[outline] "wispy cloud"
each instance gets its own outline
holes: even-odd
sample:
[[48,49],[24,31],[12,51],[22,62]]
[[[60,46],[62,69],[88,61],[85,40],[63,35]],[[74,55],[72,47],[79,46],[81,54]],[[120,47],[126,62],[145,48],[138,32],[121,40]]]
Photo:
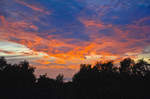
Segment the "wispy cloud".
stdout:
[[41,5],[36,5],[27,3],[24,1],[16,0],[16,2],[25,6],[32,9],[32,10],[40,12],[46,14],[50,15],[51,12],[49,11],[47,11],[43,8],[39,6]]

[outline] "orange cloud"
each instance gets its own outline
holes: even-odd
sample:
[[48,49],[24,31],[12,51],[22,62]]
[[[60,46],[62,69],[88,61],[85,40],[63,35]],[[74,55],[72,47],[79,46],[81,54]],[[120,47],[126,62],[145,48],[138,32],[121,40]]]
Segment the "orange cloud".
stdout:
[[0,21],[2,24],[2,26],[5,26],[6,25],[6,21],[4,16],[0,15]]
[[0,48],[0,52],[8,55],[16,54],[17,53],[9,51],[1,50]]
[[93,27],[102,28],[105,26],[101,23],[96,22],[93,20],[81,20],[86,27],[95,26]]
[[32,10],[36,11],[50,15],[50,11],[47,11],[40,7],[39,8],[39,4],[38,6],[26,3],[26,2],[18,0],[16,0],[16,2],[25,6],[32,9]]
[[[38,63],[35,65],[42,65],[42,67],[40,66],[37,68],[58,68],[56,69],[64,68],[75,69],[79,68],[79,64],[84,63],[94,63],[97,61],[115,60],[118,62],[125,57],[133,57],[137,56],[133,53],[137,53],[137,54],[141,53],[142,49],[140,46],[135,46],[133,45],[142,42],[145,44],[142,40],[146,40],[144,38],[141,40],[135,38],[129,37],[136,34],[132,32],[132,29],[137,30],[148,31],[149,27],[145,26],[141,27],[137,25],[128,25],[126,26],[127,30],[125,31],[121,29],[121,27],[110,24],[105,24],[101,22],[94,20],[86,20],[80,19],[80,20],[85,26],[85,34],[89,35],[90,40],[88,41],[78,41],[78,44],[72,44],[67,42],[73,42],[76,40],[74,39],[66,39],[57,35],[53,35],[51,34],[45,37],[40,36],[38,31],[38,27],[32,23],[25,20],[17,21],[9,21],[4,18],[6,17],[1,16],[0,19],[2,21],[3,25],[0,29],[0,33],[1,35],[0,39],[4,39],[10,41],[24,45],[28,48],[34,52],[34,53],[35,54],[31,53],[22,52],[23,55],[34,55],[39,52],[40,53],[44,53],[47,55],[43,55],[41,59],[33,60],[32,59],[32,63]],[[110,28],[114,31],[114,35],[110,36],[109,36],[99,33],[99,30],[104,29],[108,29],[106,28]],[[103,56],[99,59],[93,59],[89,60],[85,59],[85,56],[93,56],[99,55]],[[141,33],[140,36],[146,38],[146,34]],[[31,29],[36,31],[25,31],[26,28]],[[87,33],[90,29],[93,33]],[[127,40],[125,41],[121,41],[119,40]],[[134,46],[134,48],[131,47]]]

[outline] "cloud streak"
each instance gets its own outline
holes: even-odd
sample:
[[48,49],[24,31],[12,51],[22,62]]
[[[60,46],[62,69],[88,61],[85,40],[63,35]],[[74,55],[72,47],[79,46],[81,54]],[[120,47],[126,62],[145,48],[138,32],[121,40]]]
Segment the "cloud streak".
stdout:
[[38,6],[31,4],[29,4],[24,1],[16,0],[16,2],[29,8],[30,8],[34,11],[40,12],[46,14],[50,15],[50,11],[43,10],[45,9]]

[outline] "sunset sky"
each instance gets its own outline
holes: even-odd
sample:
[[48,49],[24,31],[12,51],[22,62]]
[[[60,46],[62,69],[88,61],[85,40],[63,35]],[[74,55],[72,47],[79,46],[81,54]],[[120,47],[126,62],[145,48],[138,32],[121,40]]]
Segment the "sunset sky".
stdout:
[[23,60],[29,61],[32,65],[36,67],[36,75],[47,73],[49,77],[54,77],[60,73],[64,74],[66,79],[69,79],[78,70],[81,63],[95,63],[96,61],[109,60],[119,61],[126,57],[131,57],[135,59],[143,58],[149,61],[150,57],[150,0],[0,0],[0,56],[5,56],[8,61],[12,63],[17,63]]

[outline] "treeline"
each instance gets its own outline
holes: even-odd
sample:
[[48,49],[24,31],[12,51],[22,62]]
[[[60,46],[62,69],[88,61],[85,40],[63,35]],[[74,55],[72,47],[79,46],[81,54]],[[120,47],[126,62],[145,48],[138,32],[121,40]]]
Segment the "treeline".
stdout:
[[104,63],[98,62],[93,66],[89,64],[81,64],[81,67],[79,71],[73,76],[72,81],[66,82],[63,81],[63,75],[58,75],[55,80],[46,76],[48,75],[41,75],[41,76],[37,78],[34,74],[35,68],[31,67],[29,63],[25,61],[18,64],[9,64],[6,59],[2,57],[1,59],[0,57],[0,99],[149,99],[150,97],[150,64],[144,60],[140,60],[137,62],[129,58],[127,58],[121,61],[119,66],[115,66],[112,61],[111,61]]

